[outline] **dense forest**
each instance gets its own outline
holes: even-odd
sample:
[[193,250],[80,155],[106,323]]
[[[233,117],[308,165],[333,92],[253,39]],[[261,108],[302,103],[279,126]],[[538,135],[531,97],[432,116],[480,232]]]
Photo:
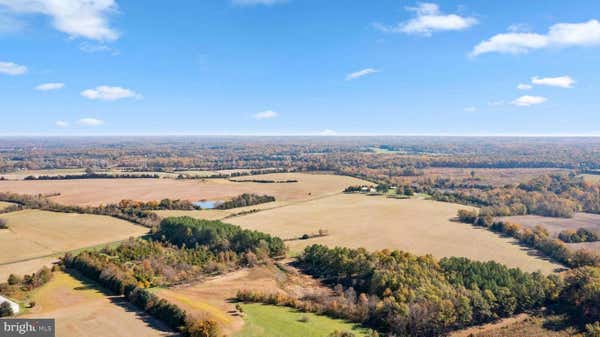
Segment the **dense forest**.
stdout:
[[237,298],[242,301],[255,302],[294,307],[302,311],[313,312],[346,319],[372,327],[389,336],[439,336],[467,326],[488,322],[517,313],[547,310],[567,315],[583,330],[585,325],[600,320],[600,269],[592,267],[577,268],[567,272],[563,277],[554,274],[546,276],[540,273],[528,273],[493,262],[478,262],[463,258],[445,258],[439,261],[430,256],[416,256],[406,252],[385,250],[371,253],[363,249],[329,248],[319,245],[314,245],[306,248],[299,260],[299,265],[304,271],[321,279],[332,287],[333,293],[309,295],[301,299],[281,295],[250,291],[239,291]]
[[61,261],[65,267],[77,270],[85,276],[98,282],[104,287],[118,295],[125,296],[130,302],[166,323],[170,327],[186,336],[213,337],[219,336],[217,323],[208,319],[193,319],[178,307],[144,289],[151,287],[173,285],[200,279],[207,276],[270,261],[270,257],[285,255],[283,240],[259,232],[251,231],[217,221],[203,221],[185,217],[164,219],[154,236],[157,240],[147,239],[132,239],[114,248],[106,247],[99,251],[85,251],[76,255],[66,254]]

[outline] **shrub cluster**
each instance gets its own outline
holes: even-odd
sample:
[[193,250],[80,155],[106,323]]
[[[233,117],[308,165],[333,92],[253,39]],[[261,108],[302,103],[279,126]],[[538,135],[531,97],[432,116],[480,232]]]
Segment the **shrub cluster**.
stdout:
[[267,195],[261,195],[245,193],[232,199],[224,202],[220,204],[215,208],[220,209],[229,209],[254,205],[271,202],[273,202],[276,200],[275,197]]
[[569,243],[594,242],[600,240],[600,235],[596,232],[591,231],[585,228],[580,228],[575,231],[567,229],[560,232],[558,238],[564,242]]

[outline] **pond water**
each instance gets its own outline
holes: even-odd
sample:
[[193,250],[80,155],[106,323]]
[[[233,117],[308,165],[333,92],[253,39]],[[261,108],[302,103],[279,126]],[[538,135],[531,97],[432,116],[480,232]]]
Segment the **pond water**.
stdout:
[[219,200],[210,201],[212,200],[201,200],[203,201],[193,202],[192,204],[203,209],[213,209],[217,207],[224,202],[221,201]]

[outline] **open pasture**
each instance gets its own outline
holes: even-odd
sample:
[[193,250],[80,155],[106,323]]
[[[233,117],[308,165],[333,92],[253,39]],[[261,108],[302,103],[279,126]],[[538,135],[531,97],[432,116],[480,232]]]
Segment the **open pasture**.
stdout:
[[0,219],[6,220],[9,229],[0,230],[0,280],[5,280],[9,273],[31,273],[55,260],[54,256],[73,250],[126,239],[132,236],[139,236],[148,232],[147,228],[133,224],[129,222],[106,216],[82,214],[50,212],[37,210],[24,210],[0,215]]
[[124,199],[130,199],[144,201],[160,200],[166,198],[196,201],[204,199],[211,200],[222,200],[246,193],[252,193],[272,195],[282,201],[289,201],[310,199],[338,193],[350,185],[357,185],[365,182],[355,178],[343,176],[320,174],[292,173],[278,173],[252,176],[252,179],[271,180],[298,180],[298,183],[270,183],[234,182],[224,179],[188,180],[160,179],[92,179],[45,181],[0,181],[0,191],[24,194],[61,194],[51,198],[59,203],[77,205],[95,205],[119,202]]
[[163,323],[140,311],[120,297],[108,296],[99,289],[94,283],[88,282],[81,278],[75,278],[69,274],[57,271],[50,282],[33,292],[30,298],[37,303],[23,318],[54,318],[56,323],[56,335],[63,337],[117,337],[142,336],[146,337],[171,336],[177,335],[166,327]]
[[398,249],[420,255],[429,254],[439,258],[447,256],[462,256],[481,261],[494,260],[512,267],[519,267],[527,271],[540,270],[548,274],[561,266],[538,257],[530,250],[521,246],[513,239],[500,236],[484,229],[453,221],[458,210],[466,207],[455,204],[415,199],[406,199],[400,200],[381,197],[352,194],[341,194],[334,196],[231,218],[226,220],[246,228],[258,230],[285,238],[297,238],[305,234],[317,233],[319,229],[327,230],[329,235],[312,239],[287,241],[292,253],[299,252],[307,245],[318,243],[330,246],[364,247],[370,250],[389,249]]

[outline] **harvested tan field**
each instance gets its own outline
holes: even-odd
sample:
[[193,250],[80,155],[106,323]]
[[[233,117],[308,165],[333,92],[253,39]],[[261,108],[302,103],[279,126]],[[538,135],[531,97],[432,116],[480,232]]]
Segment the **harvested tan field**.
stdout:
[[118,337],[142,336],[146,337],[163,336],[176,336],[163,323],[140,311],[120,297],[108,296],[98,289],[94,284],[83,281],[63,272],[56,272],[53,279],[48,283],[31,294],[37,305],[24,315],[20,316],[26,318],[54,318],[56,322],[56,335],[63,337]]
[[189,180],[159,179],[92,179],[45,181],[0,181],[0,191],[24,194],[61,194],[51,199],[64,204],[77,205],[95,205],[119,202],[124,199],[130,199],[144,201],[158,200],[166,198],[196,201],[204,199],[211,200],[222,200],[245,193],[253,193],[273,195],[279,200],[283,201],[308,199],[338,193],[350,185],[355,185],[365,183],[359,179],[343,176],[320,174],[292,173],[278,173],[252,176],[252,179],[269,180],[285,180],[296,179],[298,183],[269,183],[235,182],[223,179]]
[[154,290],[155,294],[176,304],[189,313],[197,317],[209,317],[219,322],[224,334],[231,335],[240,330],[244,324],[244,319],[235,313],[235,304],[230,300],[236,296],[238,290],[244,289],[262,291],[269,293],[285,293],[295,296],[300,296],[310,291],[319,291],[328,292],[329,290],[321,286],[319,282],[305,275],[299,275],[293,267],[285,266],[285,271],[275,266],[263,266],[249,269],[244,269],[220,276],[195,284],[166,289],[162,288]]
[[471,178],[471,171],[475,172],[476,183],[483,184],[487,184],[495,186],[501,186],[507,184],[517,184],[545,174],[562,173],[570,172],[568,171],[570,170],[554,168],[508,168],[504,169],[492,168],[427,168],[423,170],[425,172],[425,176],[436,176],[458,178]]
[[85,169],[79,168],[75,169],[59,169],[37,170],[22,170],[14,172],[8,173],[0,174],[0,176],[10,180],[21,180],[28,176],[40,176],[42,175],[47,176],[70,175],[76,175],[85,173]]
[[17,205],[13,203],[0,201],[0,210],[3,210],[11,206]]
[[51,268],[54,263],[58,261],[58,256],[49,256],[45,257],[23,260],[18,262],[10,263],[0,263],[0,283],[6,282],[10,274],[20,275],[31,274],[38,271],[45,266]]
[[215,209],[205,210],[194,210],[190,211],[182,210],[171,210],[153,211],[162,218],[171,217],[188,216],[196,219],[215,220],[224,220],[229,217],[236,216],[236,215],[251,211],[256,211],[281,207],[296,203],[306,202],[304,201],[278,201],[260,204],[244,207],[240,207],[224,210]]
[[[35,271],[44,265],[48,264],[48,258],[61,254],[68,251],[126,239],[132,236],[139,236],[148,232],[147,228],[133,224],[129,222],[106,216],[82,214],[50,212],[37,210],[23,210],[16,212],[0,214],[0,219],[6,220],[9,229],[0,230],[0,268],[13,263],[11,270],[22,270],[32,268],[31,272]],[[0,280],[4,280],[8,275],[0,274]],[[15,266],[17,262],[23,262],[23,266]],[[38,260],[39,264],[30,260]]]
[[494,260],[512,267],[519,267],[527,271],[541,270],[545,273],[549,273],[562,266],[535,256],[533,251],[519,245],[514,239],[502,237],[487,230],[449,220],[456,216],[457,210],[466,207],[460,205],[427,200],[409,199],[400,200],[381,197],[352,194],[341,194],[335,196],[232,218],[227,221],[244,227],[269,233],[284,238],[296,238],[306,233],[316,233],[320,228],[329,231],[328,236],[304,240],[296,240],[287,242],[293,252],[297,252],[307,245],[319,243],[331,246],[363,247],[370,250],[385,249],[398,249],[421,255],[431,254],[439,258],[447,256],[462,256],[481,261]]
[[[576,230],[580,228],[583,228],[600,233],[600,214],[580,213],[576,213],[572,218],[559,218],[539,216],[533,215],[519,216],[497,217],[498,220],[521,224],[521,225],[532,228],[538,225],[540,225],[549,231],[550,235],[557,238],[560,232],[566,229]],[[582,243],[565,243],[570,248],[576,250],[584,248],[600,252],[600,242],[584,242]]]
[[584,228],[595,231],[600,231],[600,214],[580,213],[576,213],[572,218],[562,218],[548,217],[532,215],[519,216],[497,217],[498,220],[521,224],[521,225],[529,227],[535,227],[536,225],[540,225],[548,230],[552,234],[556,236],[563,230],[568,229],[573,229]]

